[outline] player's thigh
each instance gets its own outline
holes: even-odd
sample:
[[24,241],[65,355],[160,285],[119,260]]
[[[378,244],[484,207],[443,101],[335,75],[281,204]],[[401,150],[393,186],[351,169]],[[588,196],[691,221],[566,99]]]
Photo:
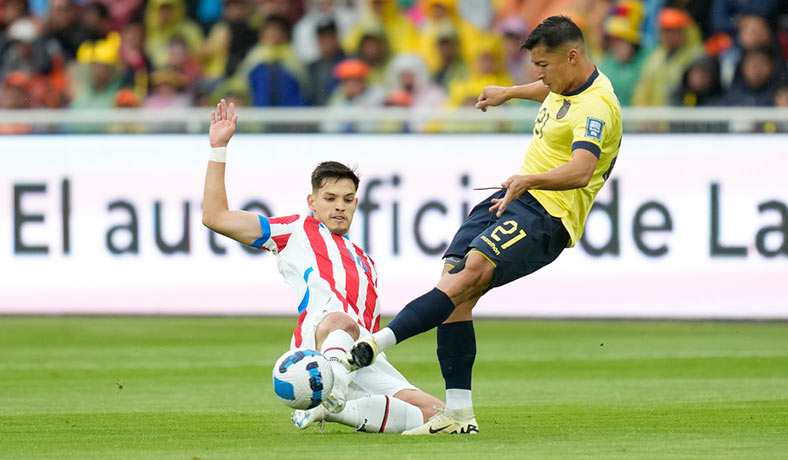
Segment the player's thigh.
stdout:
[[464,259],[444,276],[440,280],[436,286],[450,297],[455,306],[465,303],[479,297],[489,285],[493,277],[495,265],[482,254],[472,249]]
[[500,218],[478,235],[471,243],[472,251],[477,252],[494,266],[492,280],[487,289],[497,287],[529,274],[552,262],[562,252],[569,240],[569,236],[560,219],[551,216],[544,209],[528,192],[511,203]]
[[489,211],[493,198],[502,198],[506,191],[498,191],[476,205],[465,219],[455,234],[444,255],[444,259],[450,256],[461,259],[466,255],[472,241],[483,231],[495,221],[495,214]]

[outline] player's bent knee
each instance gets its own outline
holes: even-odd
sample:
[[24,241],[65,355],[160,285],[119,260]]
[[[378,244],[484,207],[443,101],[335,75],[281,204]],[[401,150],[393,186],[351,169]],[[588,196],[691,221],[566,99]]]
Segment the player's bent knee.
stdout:
[[315,332],[317,344],[322,342],[328,334],[336,330],[343,330],[346,332],[356,341],[359,337],[360,333],[358,325],[350,316],[342,312],[334,312],[327,315],[318,325]]
[[463,270],[455,275],[444,276],[438,284],[438,288],[447,293],[456,304],[468,301],[475,297],[478,297],[479,292],[487,288],[492,280],[494,267],[487,260],[480,256],[481,261],[473,260],[471,255]]

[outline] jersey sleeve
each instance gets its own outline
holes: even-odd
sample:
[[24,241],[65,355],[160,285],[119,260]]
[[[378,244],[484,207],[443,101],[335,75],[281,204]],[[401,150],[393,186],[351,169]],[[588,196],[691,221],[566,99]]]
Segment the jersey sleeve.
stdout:
[[255,241],[250,246],[263,250],[268,250],[275,254],[284,250],[293,232],[297,229],[300,219],[300,215],[293,215],[281,217],[267,217],[258,215],[262,236]]
[[603,142],[608,131],[612,129],[612,114],[610,109],[603,101],[588,100],[583,103],[578,105],[577,109],[572,115],[572,121],[573,138],[571,148],[572,151],[579,149],[586,149],[599,158],[601,153]]

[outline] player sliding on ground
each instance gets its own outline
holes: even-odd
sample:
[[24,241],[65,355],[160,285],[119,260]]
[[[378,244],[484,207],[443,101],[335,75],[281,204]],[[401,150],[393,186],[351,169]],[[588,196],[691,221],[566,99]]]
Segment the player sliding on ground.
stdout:
[[[527,275],[552,262],[565,248],[575,245],[582,234],[585,221],[596,195],[609,176],[618,153],[622,134],[620,107],[610,82],[594,65],[587,54],[581,31],[569,18],[554,15],[536,27],[522,45],[522,50],[529,50],[540,80],[524,86],[484,88],[475,106],[483,111],[513,98],[529,99],[542,102],[520,172],[502,182],[502,189],[477,205],[462,224],[445,254],[444,272],[436,288],[406,305],[384,329],[356,342],[344,360],[351,370],[370,365],[378,354],[397,343],[437,326],[437,353],[446,386],[446,408],[423,425],[404,434],[471,433],[478,431],[471,400],[471,376],[476,350],[471,310],[485,292]],[[528,291],[522,291],[522,302],[528,302]]]
[[377,274],[373,260],[346,237],[357,206],[358,175],[345,165],[335,162],[322,162],[314,171],[311,178],[312,192],[307,198],[307,204],[313,215],[295,215],[271,218],[240,210],[229,210],[224,181],[227,144],[235,131],[237,120],[233,105],[223,99],[212,114],[209,135],[211,150],[204,187],[203,223],[212,230],[247,245],[270,251],[277,256],[278,268],[288,285],[294,287],[302,300],[297,307],[298,322],[291,341],[291,348],[317,349],[331,362],[335,377],[334,390],[324,404],[307,411],[295,410],[291,421],[301,430],[316,422],[328,421],[341,423],[366,432],[401,432],[421,425],[443,407],[442,402],[414,387],[382,355],[364,372],[349,374],[339,361],[356,339],[367,337],[379,328],[380,311],[377,290]]

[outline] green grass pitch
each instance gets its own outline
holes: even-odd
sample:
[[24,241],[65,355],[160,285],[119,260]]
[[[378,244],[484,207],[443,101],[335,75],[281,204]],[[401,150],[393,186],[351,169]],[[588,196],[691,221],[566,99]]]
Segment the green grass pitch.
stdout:
[[[481,435],[412,437],[357,433],[347,427],[330,424],[322,435],[316,428],[298,432],[289,422],[289,410],[275,399],[271,386],[271,368],[276,358],[286,350],[295,320],[290,318],[0,317],[0,459],[171,459],[316,458],[398,459],[403,458],[571,458],[598,459],[731,458],[788,458],[788,323],[631,322],[484,320],[476,321],[479,351],[474,372],[474,399]],[[443,398],[443,388],[435,353],[435,333],[414,338],[389,351],[389,358],[417,387]]]

